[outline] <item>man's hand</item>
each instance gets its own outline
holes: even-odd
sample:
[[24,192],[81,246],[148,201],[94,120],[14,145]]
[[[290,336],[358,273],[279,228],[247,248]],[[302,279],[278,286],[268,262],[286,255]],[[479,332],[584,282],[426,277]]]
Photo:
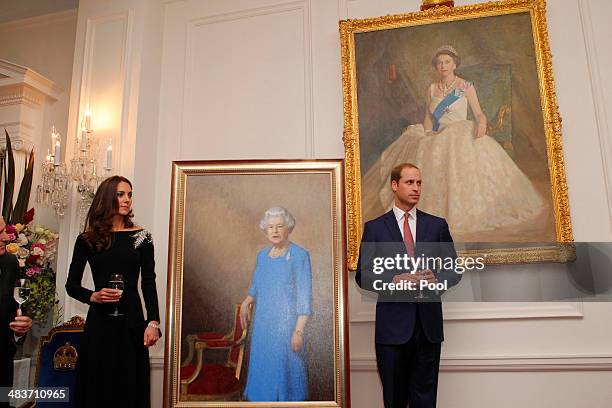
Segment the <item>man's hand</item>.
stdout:
[[438,281],[434,274],[433,273],[430,269],[427,269],[416,273],[420,280],[425,280],[429,283],[437,283]]
[[411,273],[407,272],[407,273],[398,274],[393,277],[393,283],[398,283],[402,281],[413,282],[418,286],[420,278],[419,277],[419,273]]
[[393,276],[393,283],[397,283],[401,281],[405,281],[412,282],[418,287],[421,280],[425,280],[429,283],[434,283],[438,282],[436,277],[430,269],[426,269],[415,273],[404,273]]
[[17,337],[21,337],[25,335],[31,329],[32,325],[32,320],[30,317],[22,315],[21,309],[17,309],[17,314],[14,320],[9,325],[10,328]]

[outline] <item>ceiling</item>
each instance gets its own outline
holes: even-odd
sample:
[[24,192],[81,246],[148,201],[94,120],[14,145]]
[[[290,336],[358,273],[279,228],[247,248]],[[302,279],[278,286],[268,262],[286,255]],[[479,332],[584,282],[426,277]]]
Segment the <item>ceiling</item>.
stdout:
[[0,0],[0,23],[23,19],[62,11],[72,9],[78,8],[79,0]]

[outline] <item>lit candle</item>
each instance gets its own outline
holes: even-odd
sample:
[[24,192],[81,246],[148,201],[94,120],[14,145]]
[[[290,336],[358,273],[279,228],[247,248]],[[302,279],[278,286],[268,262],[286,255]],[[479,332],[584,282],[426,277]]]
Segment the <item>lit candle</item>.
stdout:
[[112,168],[112,145],[109,145],[107,149],[106,156],[106,165],[105,169],[107,170],[111,170]]
[[61,162],[61,151],[60,142],[58,139],[55,144],[54,161],[54,165],[59,166]]
[[82,152],[87,150],[88,138],[88,133],[86,128],[82,128],[81,145],[80,147]]
[[51,132],[51,136],[52,140],[51,146],[54,146],[57,139],[57,134],[55,126],[52,126]]
[[50,163],[52,162],[50,152],[49,154],[49,150],[48,148],[46,158],[46,162]]
[[87,107],[85,114],[85,126],[86,130],[91,130],[91,118],[92,114],[90,109],[88,108]]

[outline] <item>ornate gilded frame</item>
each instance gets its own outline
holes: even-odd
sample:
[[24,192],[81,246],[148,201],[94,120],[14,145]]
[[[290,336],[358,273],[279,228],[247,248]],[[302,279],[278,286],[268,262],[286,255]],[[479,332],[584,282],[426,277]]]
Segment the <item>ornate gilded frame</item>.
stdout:
[[464,255],[484,255],[487,263],[504,264],[535,262],[565,262],[574,258],[573,244],[565,244],[573,241],[561,138],[561,120],[558,108],[552,69],[552,61],[546,22],[546,7],[545,0],[502,0],[493,2],[459,7],[440,6],[419,12],[355,20],[351,19],[340,21],[344,117],[344,130],[343,139],[345,147],[347,210],[348,252],[348,265],[351,270],[356,269],[363,223],[361,207],[361,178],[357,94],[357,81],[355,55],[355,34],[360,33],[404,27],[439,23],[526,12],[530,14],[536,54],[536,62],[540,85],[540,97],[544,122],[548,162],[550,177],[557,244],[533,248],[527,250],[515,249],[476,250],[464,251]]
[[[186,407],[349,407],[348,313],[347,308],[348,303],[345,235],[344,168],[343,160],[275,160],[271,161],[255,160],[241,161],[173,161],[170,219],[167,292],[167,323],[165,341],[164,387],[164,408]],[[241,177],[245,175],[267,175],[282,176],[296,173],[302,175],[326,175],[330,186],[328,203],[332,217],[321,222],[322,225],[329,225],[330,240],[333,244],[332,252],[333,296],[331,303],[333,307],[333,328],[327,333],[311,334],[316,337],[333,335],[333,388],[334,400],[326,401],[282,402],[210,401],[201,400],[197,401],[180,398],[181,386],[180,374],[181,366],[181,331],[183,320],[183,291],[186,225],[185,219],[186,211],[189,205],[196,205],[200,203],[186,202],[187,192],[191,178],[212,175],[226,175],[232,177]],[[244,201],[248,203],[248,197]]]

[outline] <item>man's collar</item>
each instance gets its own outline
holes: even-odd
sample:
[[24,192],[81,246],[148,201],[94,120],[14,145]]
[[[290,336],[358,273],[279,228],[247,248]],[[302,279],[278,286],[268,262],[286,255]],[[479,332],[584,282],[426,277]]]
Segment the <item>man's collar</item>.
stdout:
[[[401,209],[394,205],[393,207],[393,211],[396,219],[399,221],[404,217],[405,212]],[[412,217],[415,221],[416,220],[417,214],[417,207],[413,206],[411,210],[407,211]]]

